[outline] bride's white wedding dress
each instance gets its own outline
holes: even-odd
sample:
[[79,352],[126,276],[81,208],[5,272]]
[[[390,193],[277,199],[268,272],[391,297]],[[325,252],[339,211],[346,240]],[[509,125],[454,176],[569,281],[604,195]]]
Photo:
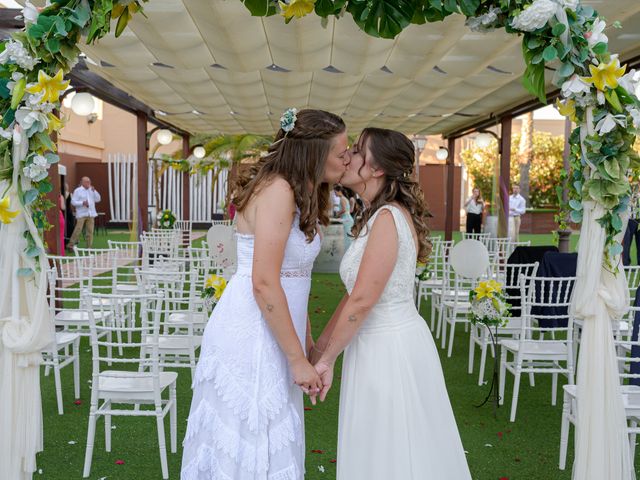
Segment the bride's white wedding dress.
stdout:
[[[392,213],[397,231],[399,244],[396,265],[381,297],[344,353],[340,399],[337,468],[337,480],[466,480],[471,479],[466,459],[449,399],[437,350],[430,331],[416,309],[413,298],[416,252],[411,230],[402,212],[396,207],[388,205],[377,211],[369,221],[369,230],[381,209],[388,209]],[[367,234],[355,239],[343,258],[340,270],[341,277],[349,293],[353,289],[367,241]]]
[[[238,270],[230,281],[205,330],[200,357],[193,383],[193,397],[184,444],[181,478],[185,480],[302,480],[304,473],[304,423],[302,390],[293,383],[286,359],[255,301],[251,278],[254,244],[254,236],[238,234]],[[307,321],[307,308],[313,263],[320,249],[319,235],[309,244],[299,226],[299,218],[296,214],[285,249],[281,279],[296,332],[304,349]]]

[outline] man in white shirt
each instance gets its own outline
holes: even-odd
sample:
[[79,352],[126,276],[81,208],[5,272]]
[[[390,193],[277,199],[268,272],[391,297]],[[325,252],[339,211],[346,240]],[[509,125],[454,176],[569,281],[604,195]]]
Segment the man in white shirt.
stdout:
[[72,194],[71,203],[75,208],[76,214],[76,224],[67,248],[72,249],[77,243],[81,232],[86,228],[85,235],[88,249],[92,247],[94,227],[94,222],[97,215],[95,204],[100,202],[101,196],[94,188],[89,177],[82,177],[81,184]]
[[513,185],[512,190],[512,194],[509,198],[509,236],[512,241],[516,242],[519,238],[519,233],[521,222],[521,216],[526,212],[526,200],[520,194],[520,185]]

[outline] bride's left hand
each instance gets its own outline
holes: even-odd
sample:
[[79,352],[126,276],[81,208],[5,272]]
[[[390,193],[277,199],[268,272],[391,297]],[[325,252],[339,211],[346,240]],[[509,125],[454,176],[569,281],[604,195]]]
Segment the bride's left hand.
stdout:
[[320,400],[324,401],[330,388],[332,384],[334,372],[334,363],[329,364],[324,361],[320,361],[314,366],[319,375],[323,385],[322,389],[320,392]]

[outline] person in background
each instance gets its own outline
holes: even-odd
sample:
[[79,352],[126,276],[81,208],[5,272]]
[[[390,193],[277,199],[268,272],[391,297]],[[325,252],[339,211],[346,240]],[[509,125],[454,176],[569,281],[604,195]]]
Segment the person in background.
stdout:
[[519,238],[519,234],[521,222],[521,216],[526,212],[526,200],[520,194],[520,185],[513,185],[512,190],[512,194],[509,198],[509,236],[512,241],[517,242]]
[[66,248],[75,227],[75,223],[74,208],[71,202],[71,195],[68,183],[64,182],[64,187],[65,211],[65,221],[64,244]]
[[64,257],[65,253],[65,221],[66,201],[65,196],[66,192],[65,189],[65,185],[63,185],[60,193],[58,201],[59,213],[59,249],[58,254]]
[[351,204],[349,199],[345,194],[344,190],[340,185],[336,185],[333,190],[340,200],[339,209],[337,213],[337,217],[342,220],[344,232],[344,247],[345,252],[351,244],[352,237],[351,236],[351,231],[354,224],[354,220],[351,214]]
[[340,210],[341,201],[340,197],[336,193],[335,189],[332,189],[330,194],[331,196],[331,204],[332,210],[331,215],[334,219],[340,216],[338,214]]
[[101,196],[92,185],[89,177],[82,177],[80,186],[76,188],[73,193],[71,202],[76,210],[76,222],[77,222],[67,248],[72,249],[78,242],[78,238],[84,229],[88,249],[92,247],[95,219],[97,215],[95,204],[100,202]]
[[466,233],[481,233],[483,211],[485,205],[480,191],[477,187],[472,190],[472,196],[465,202],[465,209],[467,214],[466,223]]
[[639,227],[640,215],[640,191],[636,190],[632,196],[630,208],[630,216],[623,240],[623,253],[622,257],[623,265],[627,266],[631,265],[631,244],[635,239],[636,251],[636,256],[637,264],[640,264],[640,231]]

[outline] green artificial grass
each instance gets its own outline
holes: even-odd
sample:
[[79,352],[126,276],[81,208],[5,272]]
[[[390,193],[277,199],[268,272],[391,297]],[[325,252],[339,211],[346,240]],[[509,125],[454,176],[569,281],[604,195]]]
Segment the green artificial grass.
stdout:
[[[478,408],[474,407],[485,398],[489,385],[477,386],[479,358],[479,349],[476,353],[474,374],[468,375],[468,336],[462,324],[457,326],[452,358],[447,358],[445,350],[439,350],[449,394],[472,475],[474,480],[570,480],[573,455],[573,427],[569,442],[567,470],[558,471],[558,464],[563,377],[559,382],[557,406],[551,406],[551,375],[536,375],[536,387],[530,387],[526,375],[522,378],[516,423],[509,423],[509,416],[513,378],[508,372],[504,406],[499,409],[495,420],[491,404]],[[81,404],[74,404],[72,367],[62,370],[64,415],[57,414],[53,376],[40,376],[44,419],[44,451],[38,455],[38,467],[42,473],[34,475],[34,479],[61,480],[82,478],[90,397],[91,359],[88,340],[84,338],[81,345]],[[153,418],[112,417],[112,453],[104,451],[104,419],[98,421],[90,479],[127,480],[161,479],[161,474],[155,422]],[[337,365],[334,385],[325,402],[312,407],[307,400],[305,415],[306,441],[306,480],[334,479],[336,474],[337,424],[341,361]],[[337,274],[313,274],[309,307],[314,337],[319,335],[345,292]],[[178,369],[178,454],[168,453],[170,479],[180,479],[181,443],[185,433],[191,398],[191,377],[188,369]],[[485,380],[490,380],[494,360],[488,355]],[[534,236],[535,244],[544,244],[553,238],[549,236]],[[422,313],[429,323],[429,306],[423,304]],[[169,445],[169,418],[165,422],[167,449]],[[441,480],[431,478],[425,471],[424,480]],[[120,459],[125,464],[115,464]]]

